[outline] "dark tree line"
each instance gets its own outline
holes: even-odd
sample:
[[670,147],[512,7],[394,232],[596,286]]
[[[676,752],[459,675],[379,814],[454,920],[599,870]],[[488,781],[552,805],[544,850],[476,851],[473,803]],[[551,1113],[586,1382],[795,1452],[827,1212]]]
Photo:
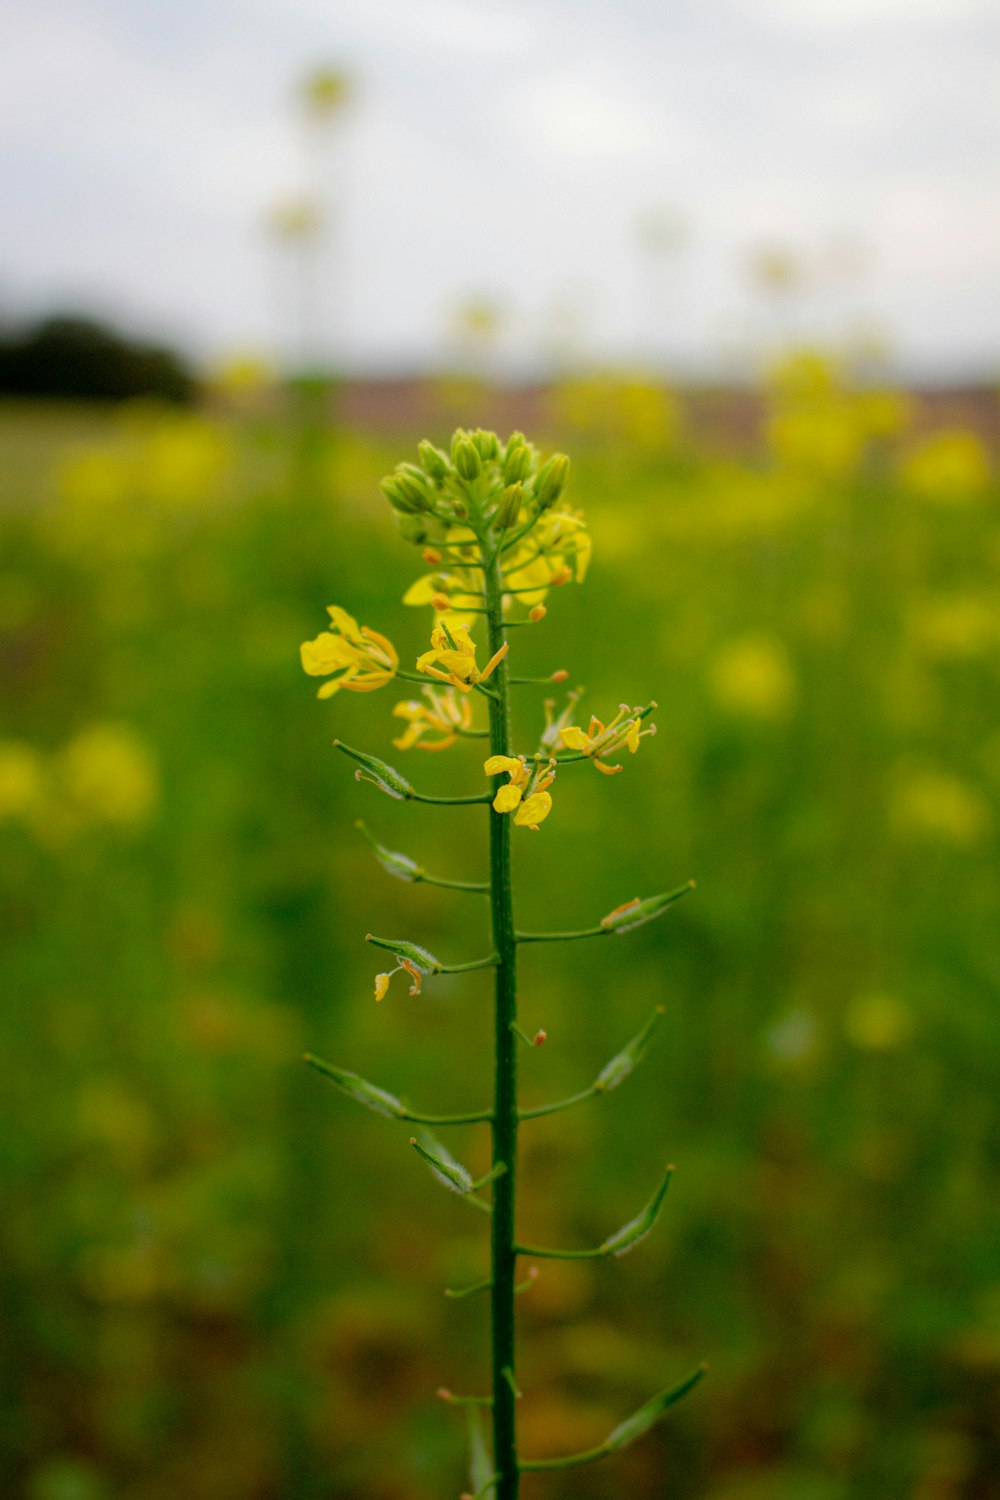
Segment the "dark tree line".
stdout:
[[84,317],[60,314],[0,339],[0,394],[30,397],[119,401],[140,396],[152,396],[175,402],[187,402],[195,392],[195,378],[172,350],[127,339],[100,323]]

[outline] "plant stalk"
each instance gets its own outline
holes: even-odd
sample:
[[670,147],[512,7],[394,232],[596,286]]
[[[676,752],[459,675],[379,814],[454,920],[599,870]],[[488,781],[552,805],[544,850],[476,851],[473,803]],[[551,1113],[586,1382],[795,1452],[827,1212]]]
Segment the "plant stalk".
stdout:
[[[489,807],[490,893],[494,950],[497,956],[495,975],[495,1092],[492,1130],[494,1166],[503,1162],[507,1170],[496,1180],[493,1195],[491,1259],[491,1317],[494,1467],[497,1473],[495,1500],[517,1500],[519,1485],[516,1432],[515,1355],[515,1295],[517,1258],[515,1235],[516,1158],[518,1118],[517,1087],[517,1039],[513,1028],[517,1015],[516,976],[516,940],[513,911],[510,848],[511,817],[497,813]],[[490,751],[495,755],[510,755],[508,665],[504,658],[493,674],[494,691],[489,702]],[[490,657],[505,643],[502,603],[502,580],[497,551],[490,551],[484,572],[484,592]]]

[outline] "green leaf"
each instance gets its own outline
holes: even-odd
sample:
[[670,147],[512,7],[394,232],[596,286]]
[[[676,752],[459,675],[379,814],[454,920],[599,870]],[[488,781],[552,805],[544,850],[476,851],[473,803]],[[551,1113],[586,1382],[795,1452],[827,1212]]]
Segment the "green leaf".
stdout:
[[617,934],[630,931],[658,917],[678,900],[695,888],[695,881],[689,881],[672,891],[643,899],[638,898],[624,904],[602,918],[600,925],[606,931]]
[[687,1395],[702,1379],[706,1372],[706,1366],[702,1365],[683,1381],[653,1397],[633,1415],[617,1426],[602,1445],[607,1452],[616,1452],[626,1447],[648,1431],[670,1407]]
[[617,1054],[605,1065],[595,1081],[595,1088],[601,1091],[610,1092],[619,1086],[642,1060],[648,1050],[652,1036],[664,1013],[664,1007],[658,1006],[650,1019],[640,1032]]
[[636,1246],[649,1234],[655,1223],[667,1192],[673,1171],[673,1166],[668,1166],[661,1182],[653,1196],[640,1214],[603,1242],[600,1253],[621,1256]]
[[407,960],[422,974],[440,973],[443,969],[442,963],[432,954],[422,947],[406,940],[395,940],[383,938],[366,933],[365,940],[375,946],[390,951],[398,957]]
[[419,1132],[418,1136],[411,1137],[410,1143],[428,1164],[436,1177],[450,1190],[464,1196],[471,1193],[474,1187],[474,1181],[470,1172],[450,1154],[445,1146],[429,1131],[425,1129]]
[[333,1082],[344,1094],[377,1113],[386,1117],[407,1118],[407,1109],[399,1099],[356,1074],[336,1067],[310,1054],[305,1054],[305,1061]]

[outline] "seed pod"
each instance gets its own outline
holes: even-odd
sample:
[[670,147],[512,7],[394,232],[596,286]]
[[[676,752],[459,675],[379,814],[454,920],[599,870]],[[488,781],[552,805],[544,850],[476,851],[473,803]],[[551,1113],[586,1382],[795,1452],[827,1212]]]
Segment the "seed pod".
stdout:
[[624,933],[655,919],[676,902],[695,888],[695,882],[690,881],[670,892],[643,899],[636,898],[620,906],[601,919],[600,926],[610,932],[617,934]]
[[604,1242],[601,1248],[603,1253],[619,1257],[638,1245],[652,1230],[667,1192],[674,1168],[669,1166],[655,1194],[639,1215],[629,1222]]
[[655,1424],[668,1408],[683,1398],[704,1376],[707,1367],[701,1366],[698,1370],[677,1385],[655,1396],[635,1413],[615,1428],[601,1446],[608,1452],[620,1451],[646,1432]]
[[365,752],[354,749],[339,740],[334,740],[334,747],[340,750],[358,763],[360,768],[355,774],[357,779],[369,780],[385,793],[397,800],[407,800],[415,794],[412,786],[403,776],[382,760]]
[[375,946],[391,952],[401,960],[405,960],[422,974],[440,973],[443,969],[442,963],[426,949],[407,940],[386,939],[367,933],[365,940]]
[[611,1092],[622,1083],[642,1060],[648,1049],[652,1036],[664,1013],[663,1007],[659,1006],[642,1030],[617,1054],[602,1069],[595,1082],[595,1087],[604,1092]]
[[411,1137],[410,1143],[418,1153],[430,1166],[434,1174],[442,1184],[453,1191],[465,1196],[473,1190],[473,1179],[471,1173],[460,1163],[455,1160],[443,1145],[428,1130],[424,1129],[419,1132],[419,1137]]
[[538,472],[535,480],[534,491],[536,502],[541,510],[549,508],[559,499],[568,478],[570,462],[565,454],[555,454],[547,460]]
[[393,1095],[353,1073],[336,1067],[310,1054],[305,1054],[305,1061],[329,1079],[346,1095],[377,1113],[387,1117],[405,1118],[408,1112],[402,1102]]
[[370,833],[363,821],[358,820],[355,825],[371,845],[380,864],[388,873],[404,881],[416,883],[423,879],[423,871],[414,861],[404,854],[389,850],[380,844]]

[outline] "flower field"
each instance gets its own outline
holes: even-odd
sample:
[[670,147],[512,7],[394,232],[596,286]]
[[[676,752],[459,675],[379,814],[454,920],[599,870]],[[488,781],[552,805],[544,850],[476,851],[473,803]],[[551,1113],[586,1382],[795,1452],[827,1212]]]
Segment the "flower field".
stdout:
[[[589,536],[563,545],[588,587],[548,587],[541,619],[517,633],[518,670],[543,680],[570,667],[548,730],[584,763],[531,782],[511,759],[503,809],[512,813],[519,918],[527,928],[588,929],[641,894],[698,884],[673,910],[620,941],[529,947],[522,958],[522,1025],[548,1037],[520,1063],[525,1105],[582,1091],[659,1006],[665,1010],[643,1068],[610,1098],[538,1121],[521,1145],[520,1210],[528,1243],[595,1243],[646,1199],[665,1161],[677,1170],[655,1231],[627,1262],[544,1261],[520,1304],[523,1444],[540,1455],[590,1447],[667,1376],[707,1360],[711,1372],[685,1404],[613,1465],[525,1478],[526,1495],[571,1500],[988,1500],[1000,1330],[995,1219],[1000,779],[1000,505],[995,452],[969,427],[931,423],[906,394],[849,381],[832,360],[802,352],[770,374],[750,441],[706,440],[685,397],[624,377],[570,381],[546,394],[537,442],[571,454],[567,499],[587,515]],[[365,745],[433,796],[486,792],[476,706],[451,687],[492,667],[471,657],[455,620],[397,535],[378,482],[426,436],[444,443],[456,420],[478,427],[483,392],[428,389],[433,428],[294,424],[266,404],[219,400],[204,410],[0,409],[0,665],[0,936],[3,968],[0,1270],[4,1379],[0,1490],[33,1500],[439,1500],[465,1485],[463,1433],[434,1391],[477,1386],[487,1337],[486,1307],[444,1299],[441,1288],[485,1275],[481,1226],[446,1194],[431,1196],[404,1123],[374,1120],[301,1062],[311,1052],[446,1112],[476,1109],[490,1090],[489,977],[473,971],[394,980],[375,1004],[366,932],[405,932],[471,970],[489,934],[481,898],[392,880],[371,842],[456,882],[484,880],[486,833],[473,809],[404,807],[361,782],[331,741]],[[470,1123],[456,1144],[478,1177],[490,1169],[485,1127]],[[551,688],[518,686],[513,715],[534,733]],[[391,677],[432,667],[430,695]],[[629,710],[656,698],[656,736]],[[333,693],[340,672],[382,692]],[[525,617],[538,580],[524,556]]]

